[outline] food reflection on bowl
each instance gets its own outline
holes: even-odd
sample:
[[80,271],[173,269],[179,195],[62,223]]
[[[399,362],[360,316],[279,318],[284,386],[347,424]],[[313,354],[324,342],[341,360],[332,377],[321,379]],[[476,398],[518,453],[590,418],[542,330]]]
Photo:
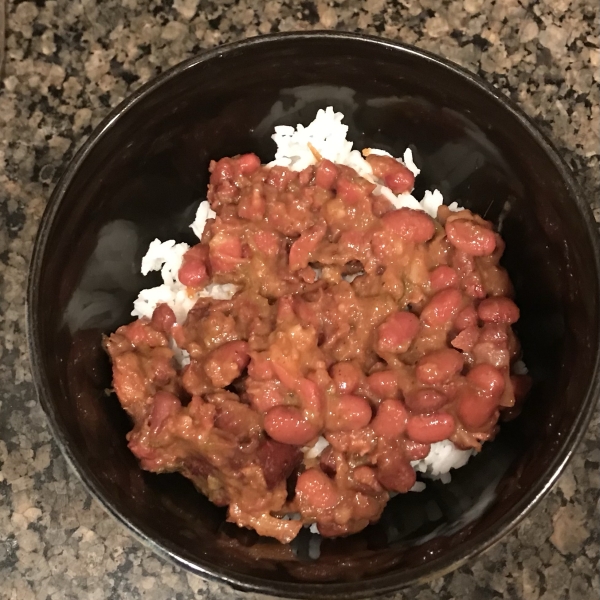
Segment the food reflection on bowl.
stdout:
[[[553,484],[586,428],[597,392],[598,316],[598,248],[591,214],[557,153],[519,111],[477,79],[442,60],[401,45],[347,34],[320,33],[272,36],[217,49],[181,65],[146,86],[116,110],[83,147],[57,186],[41,227],[32,264],[29,293],[29,332],[34,374],[40,397],[63,451],[90,490],[119,520],[156,550],[199,574],[227,581],[245,589],[296,597],[362,597],[398,588],[457,566],[507,533]],[[148,282],[139,272],[140,260],[154,237],[195,243],[189,226],[206,191],[209,160],[251,152],[268,161],[275,153],[270,135],[274,126],[310,122],[318,108],[330,105],[344,113],[356,148],[381,148],[398,157],[410,145],[422,170],[413,193],[420,199],[426,189],[439,188],[448,203],[456,202],[502,226],[506,249],[502,262],[513,282],[521,316],[516,328],[534,384],[520,417],[502,426],[500,434],[445,485],[432,481],[421,494],[400,494],[389,503],[378,522],[349,538],[323,540],[305,530],[288,546],[225,523],[225,513],[200,496],[189,482],[178,476],[142,473],[124,440],[131,426],[114,397],[103,393],[111,384],[110,366],[99,345],[99,337],[128,322],[132,302]]]

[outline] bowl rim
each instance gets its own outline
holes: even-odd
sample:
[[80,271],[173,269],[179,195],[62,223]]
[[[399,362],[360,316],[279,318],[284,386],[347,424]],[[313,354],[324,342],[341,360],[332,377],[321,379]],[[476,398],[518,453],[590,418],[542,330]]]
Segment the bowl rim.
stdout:
[[356,599],[377,596],[407,588],[447,574],[494,545],[517,526],[552,488],[585,435],[600,394],[600,351],[596,355],[593,377],[574,425],[563,439],[556,457],[521,501],[512,507],[493,527],[469,540],[459,553],[455,548],[444,556],[410,569],[403,575],[393,572],[363,580],[332,583],[301,583],[265,580],[260,577],[236,573],[228,568],[215,567],[186,559],[165,540],[155,540],[120,513],[106,496],[83,461],[79,461],[68,437],[55,416],[40,346],[39,325],[36,308],[40,294],[39,278],[50,232],[63,199],[80,167],[97,144],[117,123],[119,119],[156,90],[188,70],[208,61],[258,46],[281,44],[287,42],[337,41],[370,45],[432,63],[450,72],[465,84],[473,86],[496,102],[525,128],[556,168],[583,220],[593,250],[596,286],[600,288],[600,242],[592,212],[568,166],[550,139],[518,105],[480,77],[447,59],[414,46],[376,36],[341,31],[315,30],[314,31],[276,33],[248,38],[206,50],[169,68],[147,82],[112,109],[75,153],[51,194],[36,235],[28,276],[26,334],[34,384],[38,398],[48,420],[52,434],[66,461],[90,495],[140,542],[165,559],[195,574],[210,580],[228,584],[237,590],[293,598],[341,598]]

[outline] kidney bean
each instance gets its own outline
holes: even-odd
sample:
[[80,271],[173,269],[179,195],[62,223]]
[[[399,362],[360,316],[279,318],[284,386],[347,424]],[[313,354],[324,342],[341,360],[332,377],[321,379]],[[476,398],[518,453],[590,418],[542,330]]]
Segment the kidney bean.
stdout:
[[374,431],[378,436],[386,438],[394,438],[399,436],[406,430],[407,416],[407,412],[402,402],[396,399],[386,399],[379,406],[376,415],[371,424]]
[[318,164],[315,171],[315,185],[325,189],[333,189],[335,183],[339,174],[339,170],[336,165],[327,159],[323,159]]
[[513,301],[506,297],[492,297],[484,300],[479,304],[478,311],[478,315],[481,320],[485,322],[514,324],[519,319],[520,313],[519,309]]
[[397,162],[398,168],[386,174],[384,178],[384,182],[387,187],[391,189],[393,193],[400,194],[411,191],[414,186],[415,176],[408,168]]
[[250,359],[248,352],[250,347],[247,342],[237,340],[225,343],[211,352],[206,359],[204,365],[204,369],[206,373],[215,387],[224,388],[240,375],[247,365]]
[[211,173],[210,180],[210,184],[217,185],[230,180],[234,177],[234,162],[232,158],[225,157],[217,161],[211,160],[209,166],[209,172]]
[[380,455],[377,460],[377,477],[382,486],[391,491],[395,491],[401,493],[406,493],[412,488],[416,481],[416,473],[406,458],[396,452],[388,452]]
[[296,485],[296,497],[301,507],[309,510],[313,509],[322,510],[326,510],[334,508],[338,503],[340,499],[339,493],[334,482],[325,474],[320,470],[312,468],[305,471],[299,475]]
[[464,427],[470,431],[478,431],[489,422],[497,408],[497,399],[489,396],[477,394],[476,390],[466,387],[461,389],[457,395],[457,415]]
[[504,378],[501,372],[490,364],[480,364],[475,366],[467,373],[466,378],[476,386],[495,398],[500,398],[504,392],[505,384]]
[[460,311],[456,316],[454,320],[454,326],[460,331],[461,331],[469,327],[476,327],[478,323],[478,318],[476,308],[472,305],[470,305]]
[[188,287],[199,287],[208,282],[209,278],[207,267],[208,253],[208,247],[203,244],[199,244],[189,249],[183,256],[182,264],[178,272],[178,278],[181,283]]
[[378,328],[377,333],[377,349],[381,352],[402,352],[406,351],[417,334],[419,329],[419,319],[412,313],[405,311],[392,313]]
[[419,460],[423,459],[427,457],[431,449],[431,445],[415,442],[411,440],[406,440],[404,444],[405,454],[409,461]]
[[492,254],[496,246],[496,240],[494,231],[469,219],[456,219],[446,223],[445,228],[447,237],[451,244],[460,250],[472,256],[486,256]]
[[297,408],[286,406],[276,406],[267,413],[264,418],[264,428],[267,434],[273,439],[281,443],[300,446],[304,445],[317,436],[319,432],[318,428],[305,419],[301,411]]
[[367,426],[371,420],[372,413],[371,406],[365,398],[358,396],[346,394],[341,396],[334,402],[326,421],[326,426],[329,431],[349,431],[361,429]]
[[441,265],[430,271],[430,286],[433,292],[437,292],[443,289],[451,287],[456,287],[458,284],[458,276],[456,272],[453,268],[446,265]]
[[408,420],[407,427],[407,434],[410,439],[417,442],[428,444],[439,442],[449,438],[454,433],[456,426],[454,418],[450,414],[444,413],[438,413],[431,415],[415,415]]
[[325,224],[317,224],[302,233],[300,237],[292,243],[289,253],[289,268],[293,271],[307,267],[310,259],[311,254],[317,247],[326,234],[327,228]]
[[446,395],[434,389],[425,388],[414,390],[405,396],[405,403],[407,408],[414,413],[425,414],[430,414],[438,410],[448,402]]
[[464,358],[461,353],[452,349],[446,348],[440,350],[434,351],[420,359],[417,364],[415,372],[417,379],[421,382],[427,384],[439,384],[447,381],[462,370],[464,363]]
[[301,464],[303,456],[299,448],[286,444],[282,444],[273,440],[266,439],[260,446],[257,451],[257,459],[263,471],[264,478],[268,488],[272,488],[278,483],[287,479],[297,467]]
[[355,391],[359,385],[363,375],[361,369],[354,364],[355,363],[345,361],[334,364],[330,370],[330,374],[339,393],[349,394]]
[[384,229],[393,233],[399,238],[412,243],[424,243],[431,239],[435,232],[435,226],[433,221],[429,215],[423,211],[415,210],[407,208],[401,208],[384,214],[381,219]]
[[249,175],[255,172],[259,168],[261,164],[260,159],[256,154],[252,153],[249,153],[238,156],[236,160],[238,170],[241,174],[245,175]]
[[386,186],[390,188],[395,194],[405,193],[413,189],[415,177],[413,173],[403,164],[392,157],[383,155],[370,154],[366,160],[370,165],[375,176],[383,180]]
[[457,314],[460,310],[463,298],[461,292],[452,288],[438,291],[423,309],[420,317],[423,322],[432,327],[438,327],[443,326],[450,322]]
[[381,399],[386,398],[394,398],[398,392],[398,383],[396,374],[392,371],[381,371],[372,374],[366,379],[370,390]]
[[157,305],[152,315],[151,322],[152,327],[157,330],[165,333],[169,333],[172,327],[176,322],[176,318],[174,312],[167,304],[163,303]]
[[159,430],[167,419],[169,417],[177,412],[181,409],[181,403],[178,397],[171,393],[164,391],[159,391],[154,396],[152,402],[152,409],[149,422],[150,427],[155,433]]

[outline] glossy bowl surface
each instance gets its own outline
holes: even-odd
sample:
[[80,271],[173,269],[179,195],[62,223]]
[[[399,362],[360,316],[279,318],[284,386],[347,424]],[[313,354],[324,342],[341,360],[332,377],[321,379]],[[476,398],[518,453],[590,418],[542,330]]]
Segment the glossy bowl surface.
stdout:
[[[516,107],[477,78],[444,60],[408,46],[351,34],[321,32],[314,34],[278,34],[218,48],[180,64],[143,87],[111,113],[78,152],[54,191],[39,231],[30,273],[28,305],[30,351],[38,394],[64,455],[99,502],[139,538],[163,555],[197,574],[227,582],[242,589],[298,598],[369,598],[451,570],[482,551],[515,526],[553,484],[584,433],[598,393],[599,303],[599,253],[594,221],[565,164],[545,138]],[[125,444],[130,425],[115,396],[104,393],[111,385],[109,363],[100,346],[100,336],[129,321],[132,302],[140,289],[156,285],[156,279],[139,275],[140,260],[152,238],[194,242],[188,226],[206,190],[209,159],[253,151],[269,162],[274,153],[273,126],[311,121],[317,109],[330,105],[344,113],[356,148],[379,147],[398,155],[410,144],[422,169],[415,195],[437,186],[448,201],[456,201],[499,223],[507,245],[504,262],[514,282],[522,316],[517,328],[535,386],[520,418],[502,427],[501,434],[447,484],[431,483],[423,493],[398,496],[389,504],[380,523],[351,538],[321,541],[319,559],[313,559],[319,539],[305,531],[291,547],[226,524],[224,511],[213,506],[180,476],[143,473]]]

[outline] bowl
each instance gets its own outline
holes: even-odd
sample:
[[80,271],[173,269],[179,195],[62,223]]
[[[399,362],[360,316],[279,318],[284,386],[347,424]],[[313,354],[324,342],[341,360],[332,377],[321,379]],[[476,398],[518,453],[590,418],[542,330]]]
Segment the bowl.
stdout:
[[[38,234],[29,278],[28,329],[33,373],[39,397],[63,454],[90,492],[127,529],[161,555],[199,575],[229,583],[239,589],[297,598],[364,598],[391,591],[442,574],[470,560],[515,527],[552,486],[583,436],[598,394],[599,310],[599,246],[592,215],[570,172],[552,145],[516,106],[478,78],[446,60],[402,44],[351,34],[320,32],[259,37],[211,50],[176,66],[147,84],[111,112],[77,153],[54,190]],[[346,539],[322,540],[306,531],[290,546],[226,523],[224,510],[210,504],[184,477],[143,472],[125,444],[130,422],[112,393],[109,362],[100,345],[102,335],[129,321],[132,302],[139,290],[157,283],[139,273],[140,259],[153,238],[193,242],[189,226],[199,201],[205,197],[209,160],[254,151],[266,162],[273,158],[275,146],[270,137],[274,125],[311,122],[317,109],[331,105],[344,113],[354,147],[382,147],[397,157],[409,144],[422,171],[415,196],[436,186],[449,202],[456,201],[500,224],[507,246],[503,261],[513,281],[522,316],[517,328],[534,385],[520,417],[502,426],[499,436],[464,468],[454,472],[450,485],[432,482],[423,493],[399,495],[389,503],[380,522]]]

